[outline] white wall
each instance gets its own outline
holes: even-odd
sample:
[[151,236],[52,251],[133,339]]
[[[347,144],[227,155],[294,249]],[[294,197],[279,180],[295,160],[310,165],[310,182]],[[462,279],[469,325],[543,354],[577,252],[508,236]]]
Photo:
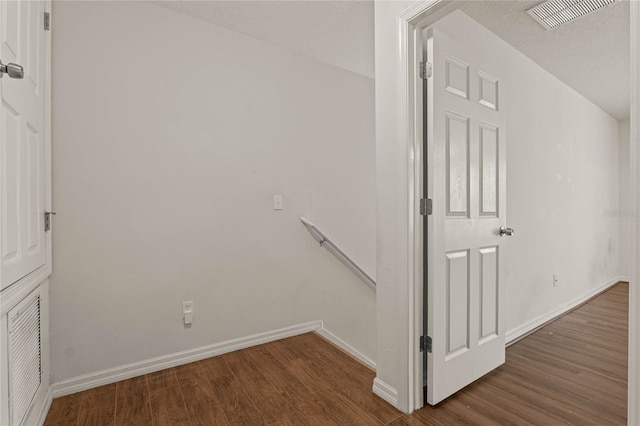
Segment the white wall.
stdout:
[[244,34],[290,49],[299,54],[305,55],[372,78],[374,74],[373,0],[343,1],[293,1],[253,0],[231,1],[202,1],[160,0],[153,3],[181,13],[201,19],[236,32]]
[[[541,318],[618,277],[618,217],[609,213],[618,209],[618,122],[488,31],[458,12],[437,25],[452,36],[484,44],[486,49],[498,49],[510,76],[501,87],[506,91],[508,148],[507,197],[507,223],[516,230],[516,236],[509,240],[505,259],[507,271],[507,300],[505,316],[507,335],[526,328]],[[411,3],[382,1],[375,4],[376,22],[376,142],[378,177],[378,351],[377,376],[391,387],[401,387],[408,382],[402,375],[407,374],[397,336],[408,328],[399,308],[408,301],[381,299],[383,295],[398,295],[406,285],[399,272],[406,268],[406,254],[400,250],[408,241],[398,224],[407,216],[406,171],[408,157],[404,141],[397,140],[396,103],[398,97],[397,72],[397,16]],[[407,409],[407,390],[399,388],[399,408]],[[553,273],[558,275],[560,286],[553,288]]]
[[[313,320],[323,319],[327,328],[367,356],[375,360],[375,292],[316,243],[297,218],[306,215],[375,277],[375,198],[373,80],[157,6],[134,2],[68,2],[54,3],[55,28],[53,46],[53,150],[55,227],[54,266],[51,289],[51,342],[53,381]],[[194,300],[194,323],[189,329],[182,325],[181,301]],[[284,211],[272,211],[272,195],[284,194]]]
[[631,207],[630,188],[630,119],[619,121],[619,237],[619,251],[620,273],[621,277],[628,280],[631,274],[631,248],[632,222],[634,215]]

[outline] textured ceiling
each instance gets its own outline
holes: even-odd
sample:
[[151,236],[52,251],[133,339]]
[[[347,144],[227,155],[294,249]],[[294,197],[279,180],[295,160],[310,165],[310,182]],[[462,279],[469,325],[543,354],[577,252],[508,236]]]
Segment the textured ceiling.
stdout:
[[629,118],[630,93],[630,48],[629,3],[625,1],[618,2],[550,31],[546,30],[525,13],[527,9],[542,2],[540,1],[469,1],[461,4],[460,9],[530,58],[555,76],[617,119]]
[[[478,1],[459,2],[460,9],[536,62],[559,79],[618,119],[629,118],[629,4],[624,0],[562,26],[552,31],[547,31],[526,14],[526,10],[542,1]],[[374,77],[374,13],[372,1],[215,1],[174,0],[153,2],[160,6],[216,24],[244,34],[274,43],[294,51],[369,77]]]

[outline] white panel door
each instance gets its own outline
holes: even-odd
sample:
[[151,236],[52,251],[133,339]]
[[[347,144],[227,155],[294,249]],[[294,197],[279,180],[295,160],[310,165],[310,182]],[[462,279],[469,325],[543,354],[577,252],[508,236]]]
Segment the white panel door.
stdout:
[[45,136],[44,132],[45,120],[44,112],[45,96],[44,84],[45,64],[45,50],[43,20],[45,3],[38,1],[22,0],[18,1],[4,0],[0,2],[0,60],[4,63],[15,63],[24,67],[24,79],[14,79],[5,74],[0,80],[0,171],[1,234],[0,251],[2,272],[1,289],[5,288],[46,263],[47,252],[44,225],[45,191]]
[[427,357],[427,403],[434,405],[503,363],[505,358],[505,332],[503,324],[504,283],[503,276],[504,237],[500,236],[499,228],[506,225],[506,154],[504,88],[499,60],[471,42],[459,43],[436,29],[430,29],[426,55],[433,65],[432,75],[427,81],[427,192],[433,203],[433,213],[427,220],[428,282],[427,331],[432,340],[432,351]]

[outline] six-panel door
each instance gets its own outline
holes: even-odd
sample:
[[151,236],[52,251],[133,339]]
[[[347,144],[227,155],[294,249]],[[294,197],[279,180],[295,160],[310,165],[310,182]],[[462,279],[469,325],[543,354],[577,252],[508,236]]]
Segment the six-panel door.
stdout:
[[428,332],[432,339],[433,348],[427,359],[427,403],[435,404],[503,363],[505,354],[505,335],[502,323],[502,303],[504,291],[502,284],[502,238],[498,232],[501,225],[505,225],[506,199],[505,183],[506,179],[505,109],[499,60],[470,41],[458,42],[437,29],[431,29],[427,47],[428,60],[433,63],[433,75],[428,79],[427,112],[428,190],[433,201],[433,214],[428,219],[428,303],[427,310]]

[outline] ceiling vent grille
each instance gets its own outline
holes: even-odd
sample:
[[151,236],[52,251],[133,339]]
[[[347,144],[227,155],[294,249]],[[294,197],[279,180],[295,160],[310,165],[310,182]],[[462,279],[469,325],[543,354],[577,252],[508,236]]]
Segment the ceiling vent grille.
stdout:
[[610,5],[618,0],[550,0],[533,7],[526,12],[531,16],[547,30],[551,30],[563,24],[567,23],[601,8]]

